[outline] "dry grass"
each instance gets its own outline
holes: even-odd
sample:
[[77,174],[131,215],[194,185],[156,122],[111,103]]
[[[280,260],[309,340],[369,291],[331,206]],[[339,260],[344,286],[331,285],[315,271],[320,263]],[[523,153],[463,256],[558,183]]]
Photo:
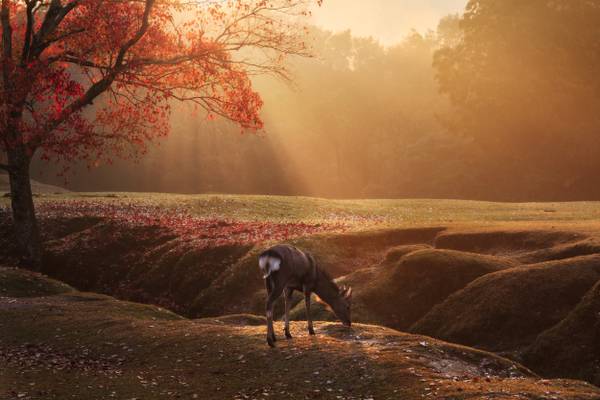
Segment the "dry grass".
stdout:
[[[508,398],[535,399],[598,399],[600,390],[582,382],[561,380],[541,380],[519,365],[491,354],[418,336],[400,333],[386,328],[362,325],[347,329],[336,323],[317,323],[317,337],[306,336],[303,323],[294,323],[291,330],[296,339],[279,341],[276,349],[269,349],[264,342],[265,327],[238,325],[241,317],[197,321],[187,320],[157,307],[124,302],[105,296],[74,292],[43,297],[8,297],[0,299],[0,359],[6,368],[0,369],[0,397],[8,399],[133,399],[191,398],[212,399],[263,399],[268,397],[302,399],[384,399],[391,398],[414,399],[428,398],[443,399]],[[277,332],[282,330],[281,324],[277,324]]]
[[[221,195],[191,195],[144,193],[120,193],[71,193],[56,195],[47,194],[36,197],[36,203],[53,202],[96,201],[114,205],[133,204],[155,206],[179,211],[202,217],[221,218],[249,221],[316,222],[341,222],[349,224],[357,229],[367,229],[377,226],[411,227],[418,226],[501,226],[530,227],[572,226],[577,227],[584,225],[596,230],[600,227],[600,202],[528,203],[502,203],[456,200],[421,199],[361,200],[337,200],[305,197],[285,196]],[[0,204],[8,205],[9,198],[0,199]]]
[[528,363],[547,376],[559,376],[564,375],[565,371],[569,371],[570,375],[579,379],[585,379],[600,386],[600,280],[591,288],[578,305],[559,323],[550,329],[540,334],[524,354],[524,358]]
[[[600,254],[600,208],[598,203],[514,204],[435,200],[332,200],[296,197],[139,194],[72,194],[36,196],[37,205],[42,209],[57,206],[58,214],[43,221],[47,267],[47,273],[78,288],[111,294],[123,299],[157,304],[188,316],[209,317],[201,325],[230,326],[233,319],[252,325],[261,321],[259,317],[238,316],[229,318],[215,318],[223,314],[263,314],[265,295],[260,277],[256,270],[256,254],[271,242],[230,244],[202,247],[164,226],[125,224],[109,216],[93,215],[96,206],[104,212],[141,209],[215,220],[218,228],[220,220],[279,224],[306,223],[317,228],[304,237],[290,236],[291,242],[315,254],[325,269],[356,289],[353,309],[354,321],[380,324],[403,329],[429,312],[427,320],[436,326],[424,332],[446,339],[495,350],[521,351],[546,329],[550,330],[567,317],[593,283],[596,275],[587,273],[595,267],[574,268],[572,257]],[[58,283],[41,283],[34,277],[4,276],[12,290],[0,296],[20,297],[59,294],[68,289]],[[570,358],[553,372],[552,376],[584,377],[595,382],[594,362],[577,367],[577,359]],[[0,261],[9,259],[14,242],[9,234],[10,225],[0,223]],[[111,301],[94,302],[99,325],[109,324],[110,306],[105,316],[102,307],[111,305]],[[551,357],[534,364],[538,371],[547,372],[560,359]],[[315,305],[313,316],[318,319],[335,320],[325,306]],[[569,334],[553,335],[557,347],[569,349]],[[446,382],[443,390],[456,390],[459,394],[465,382]],[[86,211],[81,215],[63,215],[59,212],[72,206]],[[303,305],[299,305],[294,314],[296,319],[304,319]],[[497,271],[515,265],[524,272]],[[293,328],[304,337],[303,322]],[[42,286],[29,294],[31,281]],[[595,333],[586,327],[586,341]],[[171,342],[184,332],[175,330]],[[500,389],[491,397],[503,398]],[[0,204],[8,205],[8,199],[0,199]],[[326,225],[340,228],[321,230]],[[543,261],[549,264],[528,266]]]
[[437,337],[457,343],[479,346],[494,351],[516,351],[533,342],[538,335],[558,323],[573,310],[585,294],[600,278],[600,255],[592,255],[514,268],[485,275],[450,296],[441,304],[434,308],[411,328],[412,331]]

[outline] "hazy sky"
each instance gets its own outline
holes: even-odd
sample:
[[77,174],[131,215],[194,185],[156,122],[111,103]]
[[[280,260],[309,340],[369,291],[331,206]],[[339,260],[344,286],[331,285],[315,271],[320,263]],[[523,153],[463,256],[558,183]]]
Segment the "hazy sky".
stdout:
[[448,14],[462,11],[468,0],[324,0],[323,5],[313,11],[313,18],[316,25],[335,31],[350,29],[358,36],[372,36],[378,39],[385,45],[389,45],[399,41],[412,27],[423,33],[428,29],[435,29],[440,18]]

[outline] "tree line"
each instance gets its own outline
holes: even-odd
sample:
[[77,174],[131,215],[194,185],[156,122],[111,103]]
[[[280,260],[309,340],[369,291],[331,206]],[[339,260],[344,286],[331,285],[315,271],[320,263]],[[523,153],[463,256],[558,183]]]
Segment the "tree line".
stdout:
[[[83,190],[136,190],[143,191],[295,194],[336,197],[432,197],[519,201],[600,199],[600,190],[592,183],[600,164],[599,62],[600,52],[600,1],[534,0],[526,2],[518,1],[470,0],[463,15],[452,15],[441,20],[437,30],[424,33],[413,32],[393,46],[384,47],[374,39],[355,37],[349,32],[333,33],[311,28],[310,41],[315,58],[290,59],[293,84],[262,76],[253,82],[263,101],[264,132],[240,134],[239,128],[223,121],[212,121],[186,107],[177,108],[172,119],[172,136],[153,149],[136,165],[124,161],[83,173],[84,165],[75,168],[76,174],[68,178],[72,188]],[[37,164],[37,172],[45,170],[44,179],[55,179],[45,164]]]

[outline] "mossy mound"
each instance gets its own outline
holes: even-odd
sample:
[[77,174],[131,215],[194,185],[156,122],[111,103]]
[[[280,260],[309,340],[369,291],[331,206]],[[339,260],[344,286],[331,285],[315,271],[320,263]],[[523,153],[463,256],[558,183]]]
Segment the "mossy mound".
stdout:
[[372,279],[365,281],[362,288],[358,288],[355,297],[374,319],[380,324],[402,330],[407,328],[424,315],[435,305],[442,302],[446,297],[465,286],[474,279],[486,274],[515,266],[514,262],[496,257],[446,250],[436,250],[432,249],[412,252],[402,258],[394,265],[381,268]]
[[404,256],[415,251],[431,249],[431,246],[424,244],[415,244],[411,245],[403,245],[394,247],[388,250],[386,254],[384,259],[383,264],[393,264],[397,262]]
[[346,275],[358,270],[380,263],[389,249],[394,247],[413,244],[425,244],[432,243],[436,235],[445,229],[440,227],[430,228],[394,229],[386,229],[358,232],[349,232],[341,234],[326,234],[297,239],[291,242],[300,248],[312,253],[324,269],[335,278]]
[[52,279],[40,274],[21,269],[13,268],[0,267],[0,297],[33,297],[48,296],[70,292],[75,290],[65,283]]
[[[424,228],[422,229],[392,229],[340,234],[323,234],[300,238],[289,242],[301,249],[312,253],[318,261],[320,266],[335,278],[347,279],[353,273],[380,262],[387,248],[397,246],[403,243],[415,243],[422,240],[431,241],[442,228]],[[224,314],[247,313],[264,314],[266,291],[257,268],[257,258],[261,251],[270,245],[266,244],[254,248],[237,261],[224,268],[222,273],[204,290],[195,298],[191,307],[191,316],[216,316]],[[275,315],[279,318],[283,313],[283,300],[276,302]],[[303,299],[302,295],[296,292],[292,300],[294,307]],[[318,304],[314,311],[318,313]]]
[[[402,330],[407,328],[431,309],[434,305],[442,302],[448,295],[462,288],[479,276],[515,266],[515,262],[496,257],[446,250],[425,249],[410,251],[395,264],[389,265],[384,261],[381,266],[363,269],[338,279],[339,283],[353,287],[352,311],[352,321],[364,323],[374,323]],[[310,311],[314,320],[333,321],[337,319],[326,304],[316,301]],[[303,302],[300,302],[291,313],[293,320],[306,320]]]
[[588,292],[577,306],[558,324],[539,335],[530,347],[526,351],[523,357],[524,362],[542,375],[552,377],[567,377],[586,380],[600,387],[600,280]]
[[557,244],[551,247],[524,253],[518,256],[518,260],[524,263],[534,263],[571,258],[579,256],[595,254],[600,254],[600,242],[598,238],[592,237],[581,240],[562,244]]
[[[191,317],[210,317],[228,314],[264,312],[264,285],[257,268],[257,255],[269,244],[224,245],[204,248],[175,234],[170,230],[159,226],[138,226],[103,217],[76,216],[65,218],[48,217],[41,220],[45,252],[43,272],[79,289],[114,295],[122,299],[156,304]],[[430,242],[442,228],[418,228],[414,229],[394,229],[313,235],[295,239],[290,242],[314,254],[321,266],[333,276],[338,277],[380,262],[388,248],[408,243]],[[0,262],[14,265],[16,260],[10,224],[0,224],[0,245],[6,245],[0,253]],[[283,305],[278,304],[276,311],[279,316],[283,313]],[[8,219],[8,214],[4,213],[1,218]],[[294,302],[300,299],[297,295]]]
[[[67,219],[50,231],[55,238],[47,241],[44,268],[45,273],[66,281],[78,289],[112,294],[124,299],[157,304],[187,315],[193,315],[194,300],[232,267],[250,251],[252,245],[228,245],[199,249],[194,243],[178,237],[168,230],[157,226],[124,226],[114,221],[98,218],[92,221],[77,219]],[[223,311],[218,313],[208,315],[222,315]],[[222,299],[227,302],[227,295]]]
[[600,278],[600,255],[592,255],[516,268],[485,275],[449,297],[441,304],[432,309],[411,328],[412,332],[423,334],[458,343],[475,346],[495,351],[510,351],[517,350],[533,342],[540,333],[558,323],[569,314],[585,294]]
[[493,230],[459,231],[442,232],[435,238],[435,248],[448,249],[478,253],[491,254],[518,255],[519,253],[551,248],[557,245],[578,241],[588,237],[584,234],[570,231],[548,230]]

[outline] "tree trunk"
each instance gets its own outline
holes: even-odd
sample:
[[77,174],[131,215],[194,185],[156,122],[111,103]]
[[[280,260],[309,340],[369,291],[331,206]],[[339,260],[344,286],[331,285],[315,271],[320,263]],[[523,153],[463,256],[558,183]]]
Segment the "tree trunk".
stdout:
[[21,265],[28,268],[39,271],[42,265],[42,245],[35,213],[30,180],[30,163],[31,159],[20,145],[19,147],[8,151],[9,171],[9,177],[11,193],[11,201],[16,239],[21,253]]

